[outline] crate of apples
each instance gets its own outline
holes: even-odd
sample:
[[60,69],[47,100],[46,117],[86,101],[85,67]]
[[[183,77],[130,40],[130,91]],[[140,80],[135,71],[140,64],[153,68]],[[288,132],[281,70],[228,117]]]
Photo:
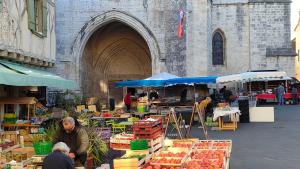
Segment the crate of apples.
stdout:
[[150,162],[151,165],[155,166],[159,165],[160,166],[181,166],[182,162],[182,158],[168,157],[155,157],[151,159]]
[[204,140],[206,141],[199,141],[199,142],[195,144],[195,148],[198,149],[207,149],[211,148],[212,145],[212,141],[208,141]]
[[191,148],[193,144],[192,142],[174,142],[173,145],[173,147],[178,148]]
[[228,141],[214,141],[212,144],[212,148],[226,149],[230,149],[232,145],[232,144],[231,140],[226,140]]
[[232,146],[232,141],[230,140],[201,140],[195,144],[195,149],[222,149],[227,151],[226,155],[228,156],[226,157],[229,157],[231,152]]
[[183,169],[223,169],[223,163],[218,162],[220,161],[214,160],[205,160],[201,161],[191,160],[186,163],[186,165],[184,165]]
[[181,169],[181,167],[168,166],[154,165],[150,165],[150,163],[146,164],[143,168],[144,169]]

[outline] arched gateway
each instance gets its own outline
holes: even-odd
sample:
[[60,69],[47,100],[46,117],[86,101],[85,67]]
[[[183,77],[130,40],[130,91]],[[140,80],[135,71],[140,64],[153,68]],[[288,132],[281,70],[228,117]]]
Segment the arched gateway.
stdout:
[[121,80],[126,80],[146,78],[160,69],[159,65],[160,51],[155,38],[151,32],[142,22],[126,13],[118,11],[108,11],[93,18],[87,23],[85,24],[77,36],[72,47],[72,55],[77,65],[78,70],[76,70],[77,80],[81,86],[81,90],[84,96],[93,97],[100,97],[104,100],[111,98],[115,99],[117,105],[122,103],[123,91],[114,87],[114,82]]

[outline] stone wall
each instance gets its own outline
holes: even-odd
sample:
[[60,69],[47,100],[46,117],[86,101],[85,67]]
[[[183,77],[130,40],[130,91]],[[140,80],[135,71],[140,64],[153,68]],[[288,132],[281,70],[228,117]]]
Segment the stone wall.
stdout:
[[249,7],[250,11],[250,45],[251,53],[250,51],[251,61],[251,69],[253,70],[276,69],[286,71],[290,76],[294,76],[295,68],[294,57],[279,58],[275,57],[266,58],[266,52],[267,48],[273,49],[284,48],[291,48],[290,33],[290,5],[287,0],[284,2],[282,1],[277,3],[250,3]]
[[[216,30],[220,30],[224,34],[225,40],[225,64],[222,66],[212,66],[212,51],[209,52],[209,60],[210,70],[211,74],[216,75],[226,75],[240,72],[244,72],[249,70],[249,9],[248,4],[241,3],[237,4],[232,4],[216,3],[214,2],[212,6],[212,27],[210,31],[213,34]],[[210,44],[212,43],[210,37]]]
[[187,66],[187,76],[193,76],[208,75],[208,64],[207,66],[208,61],[209,49],[208,51],[209,42],[208,44],[209,38],[209,30],[210,26],[209,11],[209,5],[207,0],[200,0],[196,1],[188,1],[187,8],[187,44],[186,42],[187,48],[186,64]]
[[56,50],[55,27],[55,4],[50,0],[48,2],[48,29],[46,37],[39,37],[31,32],[28,28],[28,15],[27,10],[26,1],[12,0],[3,0],[3,4],[0,10],[0,50],[9,51],[7,52],[21,54],[21,55],[38,59],[48,61],[54,62],[55,58]]
[[[67,0],[62,1],[57,1],[56,16],[57,48],[57,72],[62,72],[67,71],[66,76],[67,78],[76,80],[80,83],[80,78],[78,78],[81,70],[80,65],[80,61],[82,53],[73,51],[74,44],[77,43],[78,35],[83,36],[91,33],[96,30],[87,30],[86,26],[99,16],[111,11],[119,11],[131,17],[137,22],[141,23],[143,27],[151,36],[151,41],[155,42],[157,46],[157,55],[152,54],[155,52],[151,48],[151,44],[149,44],[152,57],[153,66],[152,73],[157,73],[163,71],[167,71],[182,76],[186,75],[185,64],[185,38],[179,42],[176,36],[177,26],[179,10],[180,6],[185,7],[183,0],[177,1],[168,1],[156,0],[152,1],[148,0],[130,0],[126,1],[114,0],[103,0],[100,4],[98,0],[77,1]],[[127,24],[125,19],[116,17],[117,20],[120,20]],[[84,39],[82,39],[80,43],[84,46]],[[146,42],[150,40],[144,37]],[[136,31],[140,33],[140,29]]]
[[[295,68],[295,58],[291,57],[267,57],[267,49],[290,48],[290,0],[200,0],[196,1],[176,0],[165,1],[161,0],[129,0],[125,1],[117,0],[102,0],[100,4],[97,0],[76,1],[68,0],[57,1],[56,15],[57,49],[57,72],[64,72],[67,78],[76,80],[80,83],[79,76],[83,70],[80,68],[82,52],[76,48],[84,47],[86,42],[95,30],[102,26],[101,20],[105,21],[108,18],[112,18],[127,24],[137,31],[145,40],[148,44],[152,59],[152,74],[165,71],[181,76],[190,76],[223,75],[248,71],[249,70],[263,70],[276,69],[286,71],[289,75],[294,76]],[[226,52],[225,54],[226,62],[224,66],[212,66],[212,34],[218,29],[223,31],[225,36]],[[182,39],[178,39],[177,35],[178,18],[180,9],[184,9],[185,17],[184,35]],[[124,16],[130,17],[130,24],[128,21]]]

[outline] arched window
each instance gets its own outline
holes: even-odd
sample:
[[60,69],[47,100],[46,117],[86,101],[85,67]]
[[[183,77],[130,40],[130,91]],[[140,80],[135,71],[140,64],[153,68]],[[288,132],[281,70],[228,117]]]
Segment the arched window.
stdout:
[[212,61],[213,65],[224,65],[225,57],[225,40],[224,36],[221,31],[217,31],[213,34],[212,45]]

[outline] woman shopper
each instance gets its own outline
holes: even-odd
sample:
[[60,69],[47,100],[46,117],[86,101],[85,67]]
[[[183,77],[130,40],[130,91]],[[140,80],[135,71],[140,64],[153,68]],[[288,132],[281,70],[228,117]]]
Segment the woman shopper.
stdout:
[[126,106],[127,112],[130,112],[131,104],[131,93],[129,92],[125,95],[124,100],[124,102]]

